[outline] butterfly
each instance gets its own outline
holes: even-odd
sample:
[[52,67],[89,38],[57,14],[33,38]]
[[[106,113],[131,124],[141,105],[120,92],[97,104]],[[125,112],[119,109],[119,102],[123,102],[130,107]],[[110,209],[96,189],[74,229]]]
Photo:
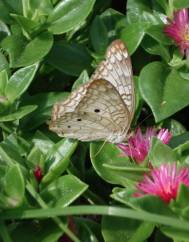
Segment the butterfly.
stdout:
[[76,139],[83,141],[91,141],[104,140],[113,143],[120,143],[127,140],[127,134],[134,114],[135,102],[134,86],[131,62],[127,49],[123,41],[118,39],[112,42],[108,48],[106,54],[106,59],[100,63],[96,70],[88,82],[80,86],[77,90],[73,91],[69,97],[64,101],[55,104],[53,108],[52,115],[49,127],[52,131],[56,132],[59,136]]

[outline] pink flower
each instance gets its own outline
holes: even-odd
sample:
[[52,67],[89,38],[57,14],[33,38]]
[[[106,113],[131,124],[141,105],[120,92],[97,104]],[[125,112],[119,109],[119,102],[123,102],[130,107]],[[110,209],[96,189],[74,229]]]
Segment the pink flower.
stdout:
[[138,191],[134,194],[135,197],[139,197],[149,194],[147,195],[152,195],[160,197],[161,199],[167,203],[169,203],[171,199],[175,199],[177,195],[178,190],[181,183],[185,184],[189,189],[189,168],[183,168],[177,169],[176,165],[176,161],[175,163],[163,164],[159,167],[161,168],[155,168],[151,170],[150,175],[144,175],[144,178],[142,182],[138,183],[136,187],[137,187]]
[[124,153],[129,156],[133,159],[138,163],[140,163],[144,161],[150,149],[150,145],[152,138],[152,137],[156,136],[158,138],[165,144],[167,144],[170,140],[172,136],[170,132],[166,129],[161,129],[158,134],[157,131],[157,130],[153,128],[147,128],[145,135],[144,133],[143,135],[140,128],[138,128],[134,134],[128,139],[128,144],[118,144],[118,147],[123,150]]
[[42,170],[40,166],[36,166],[36,168],[34,170],[34,175],[37,181],[40,183],[42,178],[43,178]]
[[180,50],[182,54],[186,54],[186,56],[189,56],[189,16],[188,9],[182,9],[174,13],[174,17],[172,21],[167,25],[165,26],[164,31],[167,35],[175,41],[176,45],[180,47]]

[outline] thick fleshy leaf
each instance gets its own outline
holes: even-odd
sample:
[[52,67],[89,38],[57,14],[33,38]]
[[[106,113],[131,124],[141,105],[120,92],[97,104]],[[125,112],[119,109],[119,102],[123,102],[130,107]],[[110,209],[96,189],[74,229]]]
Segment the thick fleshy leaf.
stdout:
[[18,98],[26,91],[33,79],[38,68],[38,64],[33,64],[35,65],[28,66],[20,69],[13,74],[9,80],[6,86],[5,90],[5,94],[8,99],[10,102],[14,102],[14,100]]
[[122,30],[121,34],[121,38],[125,43],[127,47],[130,54],[130,55],[133,54],[138,47],[142,40],[144,36],[145,32],[145,26],[140,25],[140,23],[130,23],[132,24],[127,24],[127,26]]
[[52,111],[52,107],[56,102],[60,102],[64,100],[68,95],[70,93],[64,92],[50,92],[48,93],[40,93],[27,98],[26,102],[24,103],[29,104],[35,104],[37,107],[37,109],[26,118],[22,123],[22,127],[23,127],[28,130],[31,130],[41,125],[41,124],[46,122],[46,124],[48,119],[49,121]]
[[168,145],[164,144],[158,139],[154,137],[153,137],[150,151],[148,157],[151,162],[153,166],[157,167],[167,162],[173,162],[177,160],[177,158],[176,154]]
[[61,0],[56,6],[52,12],[49,16],[47,21],[50,25],[49,30],[53,32],[53,34],[61,34],[67,32],[80,25],[85,19],[88,16],[92,9],[95,2],[95,0],[90,0],[86,1],[80,0],[66,0],[68,1]]
[[53,66],[59,70],[69,75],[74,76],[78,76],[84,69],[89,70],[91,69],[90,65],[92,60],[90,55],[86,48],[83,45],[74,43],[70,43],[61,41],[62,42],[57,42],[54,44],[52,49],[48,57],[48,62]]
[[45,201],[45,202],[49,204],[49,206],[58,207],[62,207],[62,208],[69,205],[70,204],[80,196],[88,187],[88,185],[84,183],[76,177],[72,175],[66,175],[58,178],[42,190],[41,195]]
[[93,22],[91,26],[90,32],[90,36],[93,47],[95,51],[99,54],[104,54],[106,50],[108,43],[108,32],[104,23],[100,17],[98,16],[97,15]]
[[171,210],[168,205],[157,196],[147,195],[139,197],[138,197],[133,196],[133,194],[136,190],[137,189],[121,188],[117,188],[117,187],[113,189],[113,194],[110,196],[114,199],[128,206],[138,210],[143,210],[151,213],[158,214],[173,216],[174,214]]
[[152,55],[159,55],[168,63],[170,60],[171,59],[169,51],[167,47],[162,44],[158,42],[154,39],[148,35],[146,35],[141,44],[141,45],[145,50],[146,51]]
[[178,241],[188,242],[189,234],[189,232],[184,230],[174,228],[165,226],[164,225],[161,229],[160,227],[161,232],[162,232],[167,236],[173,239],[177,242],[177,241],[180,242]]
[[53,9],[53,4],[51,0],[40,0],[42,1],[34,0],[22,0],[23,8],[23,15],[28,18],[38,20],[39,24],[42,19],[44,18],[41,18],[51,13]]
[[0,19],[0,41],[1,41],[6,37],[11,34],[9,29],[7,25],[2,21]]
[[26,105],[28,106],[23,106],[18,109],[17,111],[13,112],[10,114],[5,115],[1,115],[0,120],[0,122],[7,122],[21,119],[22,118],[28,114],[34,111],[37,107],[36,105]]
[[43,177],[42,182],[44,184],[48,183],[52,181],[63,173],[67,167],[70,161],[70,158],[77,146],[78,142],[76,141],[71,140],[67,139],[62,139],[62,140],[55,144],[47,154],[46,159],[46,169],[48,169],[47,174]]
[[188,8],[189,6],[189,2],[186,0],[182,0],[176,1],[178,0],[173,0],[173,6],[177,9]]
[[52,147],[53,147],[54,143],[50,138],[40,131],[37,131],[34,136],[32,140],[32,141],[37,148],[41,150],[44,154],[47,154]]
[[76,81],[74,83],[72,87],[72,91],[75,90],[81,85],[87,82],[88,80],[89,82],[89,76],[86,70],[84,70],[80,75]]
[[149,170],[143,167],[139,167],[138,165],[131,163],[128,157],[124,156],[120,149],[113,144],[109,144],[109,143],[104,144],[101,142],[95,142],[90,144],[90,155],[93,166],[96,171],[103,179],[112,184],[119,184],[125,186],[128,184],[129,179],[133,180],[140,179],[142,175],[145,171]]
[[0,73],[0,95],[4,95],[5,93],[5,89],[8,82],[8,75],[6,71],[7,70],[2,70]]
[[119,26],[121,21],[123,21],[123,26],[125,23],[125,15],[114,9],[110,8],[107,8],[100,16],[100,18],[103,22],[106,28],[108,36],[109,42],[114,40],[114,39],[118,38],[120,30],[120,26]]
[[38,27],[39,29],[39,23],[37,22],[32,21],[32,20],[21,15],[13,14],[10,15],[18,22],[18,23],[22,28],[25,31],[29,33],[37,29]]
[[7,60],[5,56],[0,52],[0,71],[4,70],[5,68],[8,72],[9,68],[9,65]]
[[165,35],[164,30],[165,25],[159,24],[157,25],[153,25],[146,29],[145,33],[150,36],[158,42],[165,45],[170,45],[172,44],[172,40]]
[[142,242],[150,236],[153,231],[154,227],[154,225],[150,223],[142,222],[135,220],[123,218],[103,217],[102,224],[102,232],[105,242],[116,242],[120,241],[129,242],[133,241],[134,242]]
[[19,206],[22,202],[24,198],[25,188],[24,179],[21,172],[19,165],[11,165],[13,166],[9,167],[5,177],[5,182],[4,191],[7,197],[7,206],[10,207],[15,207]]
[[62,231],[53,221],[49,219],[50,220],[39,220],[41,221],[36,224],[34,221],[24,221],[20,222],[16,228],[12,231],[11,236],[14,242],[19,242],[23,241],[32,242],[53,242],[58,241],[63,232]]
[[151,8],[151,5],[148,0],[128,0],[127,3],[127,18],[130,23],[133,22],[131,23],[139,22],[147,24],[150,26],[151,25],[161,24],[162,22],[166,21],[166,16],[162,13],[156,10],[157,11],[153,11]]
[[30,65],[35,63],[41,60],[41,59],[47,55],[51,48],[53,43],[53,36],[51,33],[47,32],[42,32],[29,42],[22,36],[18,35],[14,35],[10,36],[3,40],[2,45],[3,49],[7,51],[9,55],[10,59],[10,63],[11,67],[20,67]]
[[79,235],[80,235],[79,237],[81,241],[94,242],[98,242],[103,241],[102,235],[101,232],[101,227],[99,223],[93,220],[86,218],[79,216],[81,217],[76,217],[75,216],[74,221],[76,224],[77,230]]
[[170,71],[167,67],[166,69],[165,64],[159,62],[152,62],[144,67],[141,72],[139,78],[139,86],[141,94],[143,98],[147,103],[150,107],[154,115],[156,122],[158,122],[170,116],[183,108],[189,104],[189,97],[188,93],[189,89],[189,82],[181,76],[177,70],[173,69]]

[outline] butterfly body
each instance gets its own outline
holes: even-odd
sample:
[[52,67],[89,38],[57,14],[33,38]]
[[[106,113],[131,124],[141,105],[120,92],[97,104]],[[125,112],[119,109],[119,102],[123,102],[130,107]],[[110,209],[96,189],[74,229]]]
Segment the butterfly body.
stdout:
[[107,51],[106,60],[101,63],[89,81],[85,84],[81,86],[75,91],[73,91],[68,99],[62,102],[55,104],[53,108],[52,117],[50,125],[50,129],[55,132],[60,136],[76,139],[83,141],[104,140],[114,143],[120,143],[126,140],[127,136],[127,133],[131,123],[134,111],[134,90],[131,65],[127,50],[121,40],[115,40],[110,46]]

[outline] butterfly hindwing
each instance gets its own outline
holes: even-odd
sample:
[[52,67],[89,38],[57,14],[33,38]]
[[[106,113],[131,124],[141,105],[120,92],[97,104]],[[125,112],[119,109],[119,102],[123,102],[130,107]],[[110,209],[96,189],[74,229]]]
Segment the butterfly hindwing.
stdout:
[[[59,108],[58,116],[54,118],[51,125],[51,129],[58,133],[61,136],[78,139],[83,141],[94,140],[110,140],[113,135],[119,134],[121,135],[129,126],[129,114],[127,109],[119,94],[113,85],[107,81],[103,79],[99,79],[97,80],[93,80],[86,84],[82,86],[79,92],[77,90],[78,98],[73,92],[69,99],[55,107],[56,111],[53,113],[57,113],[57,109]],[[70,110],[70,102],[72,105]],[[62,105],[62,113],[60,111]],[[75,103],[72,103],[74,99]]]

